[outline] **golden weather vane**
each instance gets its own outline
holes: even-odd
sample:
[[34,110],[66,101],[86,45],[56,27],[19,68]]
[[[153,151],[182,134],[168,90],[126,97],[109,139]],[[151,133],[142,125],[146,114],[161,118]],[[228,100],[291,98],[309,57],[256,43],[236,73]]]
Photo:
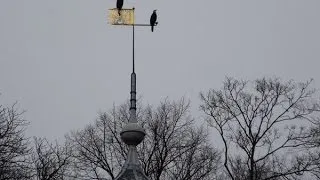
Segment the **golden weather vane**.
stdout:
[[123,4],[123,0],[117,0],[117,7],[115,8],[109,9],[108,20],[109,24],[113,25],[132,26],[151,26],[152,33],[154,28],[154,27],[158,25],[157,18],[157,14],[155,9],[153,12],[150,18],[150,23],[140,24],[136,24],[135,21],[135,8],[127,9],[129,8],[122,8]]
[[135,69],[135,62],[134,58],[135,58],[134,54],[135,50],[134,47],[135,41],[134,43],[135,35],[135,26],[151,26],[151,30],[152,32],[154,31],[154,27],[158,25],[157,18],[157,14],[155,9],[153,12],[150,18],[150,23],[140,24],[136,24],[135,21],[135,9],[134,7],[130,9],[126,8],[122,8],[123,4],[123,0],[117,0],[117,3],[116,8],[109,9],[108,19],[108,23],[112,25],[128,26],[132,26],[133,28],[133,73]]

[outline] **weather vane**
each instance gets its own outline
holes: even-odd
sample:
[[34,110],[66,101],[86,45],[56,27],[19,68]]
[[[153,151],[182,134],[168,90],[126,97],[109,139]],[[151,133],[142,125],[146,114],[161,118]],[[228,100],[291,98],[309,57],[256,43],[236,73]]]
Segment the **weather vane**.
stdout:
[[135,24],[135,20],[134,15],[135,8],[128,9],[124,8],[123,7],[123,0],[117,0],[116,8],[109,9],[109,23],[112,25],[132,26],[151,26],[152,33],[155,25],[156,27],[158,23],[157,20],[157,15],[156,11],[158,10],[154,10],[150,18],[150,23],[148,24]]

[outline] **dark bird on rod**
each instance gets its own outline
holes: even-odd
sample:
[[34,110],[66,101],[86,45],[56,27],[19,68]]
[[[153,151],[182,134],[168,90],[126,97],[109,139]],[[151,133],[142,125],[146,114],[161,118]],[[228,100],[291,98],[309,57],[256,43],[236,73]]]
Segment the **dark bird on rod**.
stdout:
[[157,17],[156,10],[154,10],[151,16],[150,21],[151,30],[153,33],[154,27],[157,23]]
[[123,6],[123,0],[117,0],[117,3],[116,8],[117,6],[119,16],[122,14],[120,13]]

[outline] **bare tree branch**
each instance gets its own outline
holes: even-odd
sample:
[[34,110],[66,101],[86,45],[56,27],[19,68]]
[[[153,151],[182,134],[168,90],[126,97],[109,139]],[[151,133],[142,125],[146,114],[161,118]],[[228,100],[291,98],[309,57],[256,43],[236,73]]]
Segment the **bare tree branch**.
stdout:
[[[309,87],[311,82],[301,83],[294,83],[293,81],[281,82],[280,79],[259,79],[252,83],[237,80],[227,77],[222,90],[211,90],[205,94],[201,92],[200,97],[202,101],[201,109],[207,116],[207,122],[218,131],[224,143],[224,166],[230,179],[244,179],[255,180],[294,177],[300,176],[305,172],[311,172],[314,168],[315,164],[311,162],[305,162],[297,159],[309,153],[308,149],[300,150],[306,143],[306,138],[305,131],[297,129],[295,124],[302,126],[311,126],[310,121],[315,119],[320,108],[319,101],[314,101],[314,95],[315,91]],[[286,158],[279,159],[280,154],[286,154]],[[239,168],[243,174],[239,176]],[[230,148],[234,153],[231,153]],[[291,163],[286,163],[291,160]]]

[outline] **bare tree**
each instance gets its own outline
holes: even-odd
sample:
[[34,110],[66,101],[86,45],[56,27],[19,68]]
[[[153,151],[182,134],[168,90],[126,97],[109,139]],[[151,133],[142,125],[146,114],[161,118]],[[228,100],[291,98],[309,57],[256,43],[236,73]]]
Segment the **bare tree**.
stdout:
[[115,179],[116,175],[120,172],[121,166],[124,161],[126,157],[127,149],[124,143],[122,143],[120,136],[120,132],[123,126],[128,120],[128,116],[127,105],[123,105],[116,109],[115,106],[110,113],[101,113],[99,118],[95,122],[93,125],[89,125],[82,130],[76,131],[67,136],[67,140],[72,144],[75,149],[74,154],[74,161],[73,166],[78,177],[84,179]]
[[[196,179],[207,180],[205,179],[211,180],[215,179],[216,170],[218,169],[218,165],[220,161],[218,152],[212,148],[212,146],[208,144],[200,141],[207,141],[206,139],[202,139],[202,137],[198,137],[203,135],[202,129],[198,130],[200,131],[191,132],[192,139],[194,140],[193,143],[186,152],[176,157],[178,158],[173,159],[171,165],[168,166],[165,173],[169,175],[169,179],[190,180]],[[181,153],[182,148],[179,148],[177,151]],[[208,137],[203,137],[206,138]]]
[[139,150],[142,163],[145,169],[145,173],[151,178],[155,180],[166,179],[176,179],[180,180],[195,179],[202,179],[209,178],[216,170],[219,159],[218,153],[207,143],[208,139],[208,134],[201,128],[197,129],[194,125],[194,119],[189,115],[190,102],[182,98],[180,101],[175,102],[171,102],[167,100],[161,102],[157,108],[147,107],[145,111],[145,115],[142,121],[144,126],[147,131],[147,137],[141,144]]
[[320,106],[318,102],[314,100],[314,95],[315,91],[309,87],[311,81],[304,83],[282,82],[278,79],[259,79],[251,83],[246,81],[237,80],[227,77],[222,90],[211,90],[206,93],[201,93],[200,96],[202,101],[201,110],[207,115],[207,119],[208,124],[216,129],[222,139],[224,147],[224,166],[229,179],[236,180],[242,180],[242,179],[255,180],[296,179],[300,177],[306,172],[311,172],[314,167],[314,162],[310,158],[306,158],[309,151],[304,148],[305,142],[300,140],[306,138],[306,127],[310,126],[312,121],[314,121]]
[[[148,106],[144,108],[141,105],[138,109],[138,120],[147,132],[147,136],[138,148],[139,153],[142,166],[145,172],[150,178],[155,180],[166,179],[203,179],[211,177],[216,170],[219,159],[219,155],[215,149],[208,143],[208,137],[206,132],[201,128],[196,128],[194,122],[189,113],[189,103],[183,99],[177,102],[169,102],[167,99],[155,108]],[[119,134],[123,126],[128,122],[129,116],[129,106],[126,104],[116,108],[108,113],[102,113],[94,125],[87,126],[84,130],[72,133],[69,138],[76,148],[76,161],[79,171],[82,171],[83,178],[100,179],[114,179],[119,172],[121,167],[125,160],[127,151],[127,147],[122,142]]]
[[37,180],[53,180],[64,179],[67,177],[69,177],[68,170],[70,167],[71,162],[72,158],[72,154],[71,147],[66,144],[66,145],[62,146],[58,144],[58,142],[55,143],[55,144],[48,142],[48,140],[44,138],[34,138],[34,145],[35,143],[34,151],[32,157],[33,162]]
[[24,133],[25,129],[28,124],[21,116],[23,112],[17,110],[15,103],[12,107],[5,107],[0,104],[0,180],[18,180],[29,179],[31,176],[30,160],[29,157],[30,153],[30,149],[28,146],[29,142]]
[[320,179],[320,119],[319,117],[317,118],[311,120],[311,121],[314,125],[307,130],[304,137],[299,139],[300,143],[304,144],[304,148],[308,150],[308,155],[303,158],[309,159],[312,163],[313,167],[314,167],[311,172],[313,175],[319,179]]

